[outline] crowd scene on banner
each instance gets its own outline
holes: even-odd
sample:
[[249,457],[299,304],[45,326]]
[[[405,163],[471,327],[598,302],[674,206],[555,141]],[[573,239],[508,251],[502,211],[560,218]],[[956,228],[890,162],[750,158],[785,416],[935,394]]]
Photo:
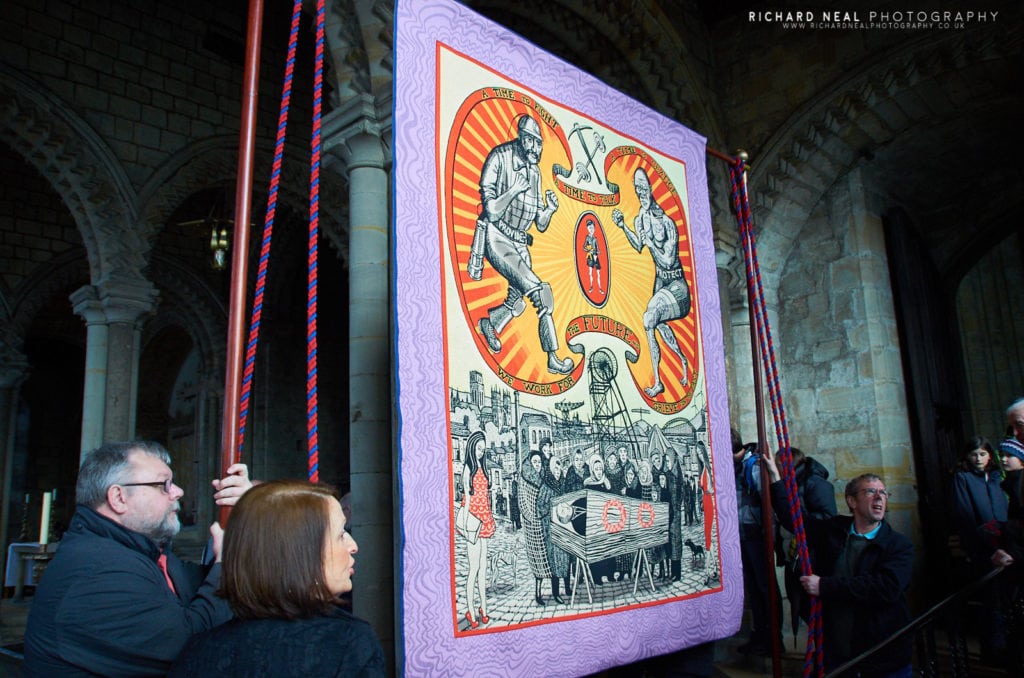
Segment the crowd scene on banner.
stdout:
[[[25,674],[31,676],[74,675],[386,675],[385,656],[371,627],[348,610],[358,546],[346,526],[352,511],[329,485],[287,480],[253,483],[244,464],[233,465],[213,485],[215,504],[234,508],[226,530],[211,525],[209,555],[205,563],[185,563],[168,546],[179,530],[178,509],[183,490],[174,483],[168,451],[155,442],[106,443],[86,456],[78,474],[75,514],[38,586],[25,635]],[[838,510],[828,471],[808,454],[792,448],[793,469],[812,566],[810,575],[796,566],[796,529],[778,453],[743,441],[734,429],[733,447],[746,601],[751,614],[750,634],[741,651],[767,655],[783,620],[772,620],[767,599],[776,577],[764,567],[760,496],[767,490],[773,508],[778,562],[783,568],[793,627],[806,619],[812,596],[822,602],[825,666],[831,670],[857,657],[861,676],[912,676],[911,637],[869,652],[912,620],[906,597],[915,562],[914,546],[885,520],[890,494],[882,477],[868,472],[847,482],[843,494],[846,512]],[[982,612],[978,630],[984,660],[1018,670],[1021,665],[1024,543],[1024,401],[1021,397],[1006,409],[1007,427],[997,445],[978,435],[964,442],[961,464],[950,479],[953,545],[963,555],[965,583],[998,568],[1008,568],[1010,576],[995,579],[978,594]],[[605,457],[574,454],[569,469],[543,446],[524,462],[519,492],[544,505],[565,488],[587,487],[662,500],[679,507],[676,521],[700,521],[701,509],[681,510],[688,492],[673,476],[674,460],[669,453],[622,461],[617,449]],[[521,526],[538,534],[530,568],[543,562],[543,576],[535,569],[537,605],[557,603],[568,585],[566,560],[553,551],[537,512],[519,501]],[[482,438],[469,447],[463,479],[467,507],[481,518],[478,544],[494,526],[483,505],[488,482]],[[645,661],[647,675],[711,676],[714,647],[709,644]],[[478,624],[487,624],[486,577],[475,577],[466,585],[480,594],[468,616]],[[653,554],[664,578],[676,577],[681,545],[672,540],[663,553]],[[600,577],[623,573],[614,561]],[[761,483],[762,467],[771,484]],[[511,496],[504,508],[513,514]]]

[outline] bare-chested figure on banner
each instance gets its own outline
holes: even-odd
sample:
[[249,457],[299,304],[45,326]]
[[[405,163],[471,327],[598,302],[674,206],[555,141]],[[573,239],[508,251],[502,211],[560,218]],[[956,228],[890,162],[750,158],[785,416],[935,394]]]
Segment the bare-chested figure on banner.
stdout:
[[[474,254],[483,254],[490,263],[508,282],[507,295],[503,303],[489,309],[486,317],[480,319],[478,326],[491,351],[498,354],[502,348],[500,335],[512,319],[522,314],[525,309],[525,297],[530,299],[538,314],[538,331],[541,347],[547,354],[547,370],[554,374],[568,374],[575,366],[571,358],[560,359],[557,355],[558,340],[552,316],[554,297],[550,284],[542,281],[533,270],[529,246],[534,238],[528,231],[534,223],[539,233],[545,232],[558,205],[556,194],[548,189],[542,196],[539,163],[543,143],[539,124],[527,114],[517,120],[517,139],[498,145],[490,151],[482,168],[480,186],[483,211],[477,223],[473,249]],[[471,268],[470,275],[479,280]]]
[[665,391],[659,372],[661,360],[661,350],[657,341],[656,330],[669,349],[679,356],[682,362],[682,380],[686,381],[688,377],[688,363],[680,348],[676,336],[667,322],[684,318],[689,313],[691,300],[689,287],[684,277],[679,255],[679,235],[676,225],[653,198],[650,181],[645,170],[639,167],[634,174],[634,188],[640,203],[640,210],[635,219],[633,231],[626,227],[622,212],[618,209],[613,210],[612,220],[623,232],[634,249],[640,253],[646,245],[652,256],[655,266],[654,291],[642,318],[648,341],[653,373],[653,384],[643,391],[652,398]]

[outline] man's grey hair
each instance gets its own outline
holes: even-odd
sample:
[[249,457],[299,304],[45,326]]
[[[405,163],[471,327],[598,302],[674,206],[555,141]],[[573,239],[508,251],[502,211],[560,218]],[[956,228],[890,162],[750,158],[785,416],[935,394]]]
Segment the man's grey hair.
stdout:
[[161,444],[151,441],[136,440],[106,443],[88,453],[83,461],[79,471],[76,487],[76,503],[95,509],[106,503],[107,490],[113,485],[127,481],[126,474],[131,465],[129,459],[132,452],[138,452],[155,457],[169,465],[171,461],[169,453]]
[[867,482],[875,481],[884,482],[884,481],[879,475],[872,473],[864,473],[850,480],[845,487],[845,496],[856,496],[856,495],[860,489],[860,485]]
[[1013,411],[1024,406],[1024,397],[1019,397],[1010,404],[1006,410],[1005,415],[1008,419]]

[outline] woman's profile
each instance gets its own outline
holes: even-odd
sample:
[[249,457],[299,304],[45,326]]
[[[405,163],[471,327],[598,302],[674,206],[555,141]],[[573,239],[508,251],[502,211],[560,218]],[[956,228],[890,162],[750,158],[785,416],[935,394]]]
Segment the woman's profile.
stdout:
[[333,675],[386,676],[385,658],[379,641],[368,623],[353,616],[340,605],[340,595],[351,591],[357,545],[346,529],[345,516],[332,487],[295,480],[281,480],[258,485],[244,495],[233,510],[224,535],[222,590],[236,617],[232,621],[192,637],[172,667],[169,676],[217,675],[222,676],[322,676]]
[[[489,540],[494,534],[496,527],[491,510],[491,480],[488,474],[484,433],[478,431],[469,436],[467,443],[466,461],[463,468],[462,481],[465,492],[463,500],[470,513],[479,519],[481,524],[478,536],[475,540],[466,542],[469,567],[465,590],[468,607],[465,617],[473,629],[490,622],[486,592],[487,579],[488,545]],[[475,608],[478,615],[474,615],[474,588],[478,591],[480,606]]]

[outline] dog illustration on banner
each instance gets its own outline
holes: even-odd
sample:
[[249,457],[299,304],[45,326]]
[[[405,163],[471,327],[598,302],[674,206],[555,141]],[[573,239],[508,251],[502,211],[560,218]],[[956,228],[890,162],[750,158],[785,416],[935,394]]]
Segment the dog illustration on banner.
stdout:
[[[609,149],[605,141],[621,137],[591,121],[572,121],[571,132],[531,94],[497,85],[473,90],[460,106],[449,131],[445,160],[444,224],[450,264],[442,273],[465,325],[446,320],[452,512],[452,607],[456,633],[483,633],[676,600],[721,588],[708,571],[718,546],[714,504],[700,499],[715,490],[706,480],[708,426],[702,394],[699,319],[684,197],[677,189],[672,173],[654,151],[623,140]],[[683,550],[706,539],[707,558],[684,558]],[[527,301],[537,314],[526,314]],[[573,148],[584,150],[574,161]]]

